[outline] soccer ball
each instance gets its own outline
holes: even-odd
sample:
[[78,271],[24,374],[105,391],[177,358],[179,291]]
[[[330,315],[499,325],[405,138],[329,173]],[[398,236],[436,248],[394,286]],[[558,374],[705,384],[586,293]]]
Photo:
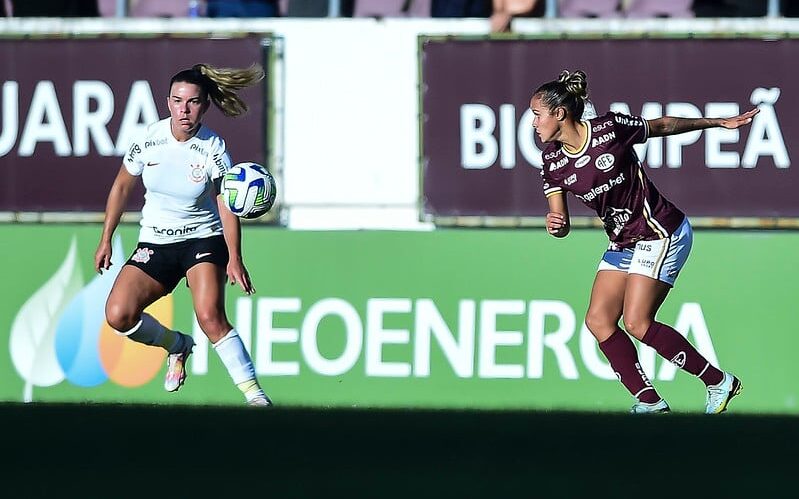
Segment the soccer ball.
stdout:
[[262,216],[270,210],[275,200],[276,194],[276,184],[273,176],[261,165],[251,162],[243,162],[232,166],[222,178],[221,192],[225,206],[234,214],[245,219],[254,219]]

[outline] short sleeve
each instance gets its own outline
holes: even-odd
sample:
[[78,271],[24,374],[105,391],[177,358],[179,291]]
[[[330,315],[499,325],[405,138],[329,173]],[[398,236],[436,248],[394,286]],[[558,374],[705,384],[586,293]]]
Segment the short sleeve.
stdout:
[[562,192],[562,188],[558,185],[556,185],[546,172],[546,168],[542,168],[541,173],[543,180],[543,189],[544,195],[548,198],[553,195]]
[[555,157],[557,150],[552,145],[548,145],[542,152],[542,168],[540,172],[543,182],[543,189],[544,195],[548,198],[554,194],[562,192],[562,188],[555,180],[552,176],[550,169],[546,166],[548,161]]
[[127,152],[123,158],[123,165],[130,174],[134,176],[139,176],[143,173],[144,166],[141,143],[137,140],[132,143]]
[[633,144],[646,142],[649,137],[649,130],[647,121],[641,117],[628,115],[619,113],[609,113],[613,115],[614,127],[617,134],[616,139],[624,143]]
[[214,180],[222,177],[231,168],[231,159],[226,147],[225,141],[218,137],[209,156],[209,176],[211,180]]

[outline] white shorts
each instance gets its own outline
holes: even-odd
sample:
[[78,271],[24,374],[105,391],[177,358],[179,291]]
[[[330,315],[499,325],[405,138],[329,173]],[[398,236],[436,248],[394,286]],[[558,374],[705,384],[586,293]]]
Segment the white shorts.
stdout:
[[685,263],[691,250],[693,239],[692,227],[686,217],[676,231],[668,238],[649,241],[639,241],[634,248],[629,248],[618,251],[609,250],[605,252],[598,266],[598,271],[605,270],[616,270],[634,274],[644,275],[654,279],[662,281],[672,286]]

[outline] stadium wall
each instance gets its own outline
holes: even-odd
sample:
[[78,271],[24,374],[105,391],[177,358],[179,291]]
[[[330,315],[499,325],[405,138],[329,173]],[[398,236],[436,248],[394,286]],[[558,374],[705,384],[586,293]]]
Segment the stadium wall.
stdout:
[[[626,410],[630,402],[582,322],[593,274],[606,242],[602,231],[586,229],[572,233],[566,241],[555,240],[540,230],[332,231],[290,231],[278,228],[246,227],[243,250],[258,293],[247,298],[236,288],[228,288],[228,311],[253,356],[262,383],[279,404],[288,407],[581,410],[607,412]],[[185,284],[149,310],[165,324],[193,334],[197,342],[188,383],[177,395],[163,392],[164,352],[127,341],[113,334],[103,320],[104,301],[121,263],[135,245],[136,229],[125,225],[114,240],[114,266],[101,277],[92,272],[92,257],[101,228],[98,224],[5,224],[0,230],[5,259],[0,265],[6,284],[0,313],[0,367],[0,401],[85,402],[175,404],[239,404],[240,396],[196,325]],[[737,231],[698,231],[692,257],[658,317],[687,335],[708,359],[742,377],[747,394],[736,401],[736,413],[796,413],[799,393],[794,381],[799,373],[792,356],[799,346],[793,325],[799,264],[790,256],[799,241],[798,233]],[[697,412],[704,408],[704,387],[642,346],[641,364],[677,412]]]
[[[5,47],[19,39],[33,40],[58,38],[101,39],[118,36],[129,39],[149,39],[173,36],[182,38],[223,39],[251,34],[275,41],[275,64],[271,69],[276,87],[270,107],[274,124],[270,129],[270,167],[281,175],[281,222],[293,229],[355,229],[360,228],[430,230],[435,226],[421,214],[424,201],[419,178],[425,162],[420,150],[419,35],[478,35],[499,43],[504,40],[562,38],[595,39],[616,38],[657,40],[663,38],[750,38],[775,40],[795,37],[799,27],[794,19],[584,20],[514,19],[514,34],[489,37],[489,22],[482,19],[140,19],[40,19],[4,18],[0,20],[0,36]],[[514,81],[520,95],[535,82],[519,78],[517,73],[498,72],[494,79]],[[65,220],[51,215],[2,213],[0,220]],[[491,99],[523,109],[527,103],[492,94]],[[59,102],[70,102],[72,88],[57,89]],[[77,68],[83,68],[79,49],[64,55],[75,58]],[[199,60],[206,56],[201,49],[186,52]],[[733,94],[745,100],[750,85]],[[118,160],[108,157],[109,170],[116,171]],[[72,126],[72,116],[64,116],[67,129]],[[0,157],[0,167],[7,167],[7,155]],[[535,61],[523,60],[519,64],[534,67]],[[92,218],[71,213],[72,220]],[[32,88],[19,89],[30,97]],[[165,66],[163,79],[172,74]],[[53,146],[45,141],[38,150]]]

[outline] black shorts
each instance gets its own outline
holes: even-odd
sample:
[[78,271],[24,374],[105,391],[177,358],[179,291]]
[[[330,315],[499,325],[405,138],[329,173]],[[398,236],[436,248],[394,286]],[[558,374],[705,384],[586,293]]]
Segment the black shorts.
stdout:
[[168,293],[174,289],[190,268],[199,263],[210,262],[225,268],[229,258],[228,250],[223,236],[219,235],[206,238],[193,239],[171,244],[156,244],[139,242],[136,248],[126,264],[140,268],[148,275],[163,285]]

